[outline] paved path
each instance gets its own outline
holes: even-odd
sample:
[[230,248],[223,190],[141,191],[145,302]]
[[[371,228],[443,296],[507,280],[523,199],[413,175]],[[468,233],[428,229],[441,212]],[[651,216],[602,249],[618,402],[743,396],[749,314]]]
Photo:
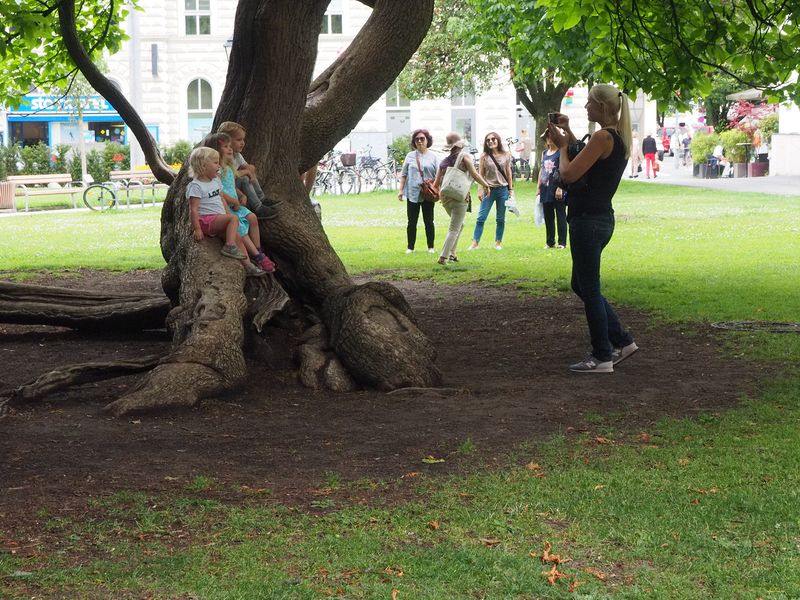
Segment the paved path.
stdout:
[[[638,178],[632,180],[657,185],[675,185],[741,192],[749,192],[776,195],[793,196],[800,196],[800,176],[772,176],[748,178],[703,179],[693,177],[691,167],[675,167],[673,157],[665,156],[662,166],[662,170],[656,179],[646,179],[643,171]],[[625,177],[630,172],[629,167]]]

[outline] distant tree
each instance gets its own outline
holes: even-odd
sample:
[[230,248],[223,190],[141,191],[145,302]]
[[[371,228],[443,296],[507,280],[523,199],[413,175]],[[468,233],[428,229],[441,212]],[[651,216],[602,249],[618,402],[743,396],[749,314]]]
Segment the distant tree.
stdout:
[[[492,83],[499,73],[505,72],[516,90],[518,99],[535,120],[537,132],[546,128],[547,113],[559,111],[566,91],[579,82],[591,83],[595,77],[590,57],[589,37],[583,29],[579,19],[573,30],[560,36],[554,35],[554,24],[537,0],[437,0],[431,31],[400,77],[400,87],[410,98],[429,97],[444,97],[468,83],[478,94]],[[536,157],[540,156],[544,143],[537,137]]]
[[601,80],[613,81],[627,89],[641,89],[658,99],[669,98],[679,93],[684,102],[709,94],[713,89],[713,73],[724,73],[743,86],[769,90],[774,94],[800,100],[800,82],[792,77],[797,68],[800,37],[797,2],[778,0],[726,0],[718,2],[698,2],[694,0],[540,0],[554,24],[554,34],[560,38],[574,31],[587,32],[592,50],[589,61]]

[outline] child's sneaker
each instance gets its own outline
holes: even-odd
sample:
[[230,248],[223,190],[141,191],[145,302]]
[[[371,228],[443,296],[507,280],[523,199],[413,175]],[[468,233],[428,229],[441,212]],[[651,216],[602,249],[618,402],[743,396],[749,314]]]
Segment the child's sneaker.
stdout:
[[631,343],[627,345],[620,348],[614,348],[612,351],[612,359],[613,365],[616,365],[624,360],[630,356],[638,350],[638,346],[635,342],[631,342]]
[[239,260],[242,260],[248,258],[234,245],[224,245],[221,250],[221,254],[227,257]]
[[253,260],[254,263],[259,267],[266,273],[271,273],[276,270],[276,266],[263,252],[259,252]]
[[266,272],[249,262],[244,263],[245,272],[246,276],[251,277],[256,277],[265,276]]
[[570,365],[569,369],[574,372],[589,373],[613,373],[613,364],[611,360],[607,361],[600,361],[591,354],[589,354],[585,359],[577,363]]

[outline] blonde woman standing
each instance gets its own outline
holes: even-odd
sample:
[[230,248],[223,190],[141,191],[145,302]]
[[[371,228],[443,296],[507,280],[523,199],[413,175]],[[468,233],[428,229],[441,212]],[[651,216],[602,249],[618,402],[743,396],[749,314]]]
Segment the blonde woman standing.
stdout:
[[615,225],[612,201],[630,156],[632,143],[628,100],[625,94],[612,85],[600,84],[590,89],[586,106],[588,120],[596,123],[602,128],[594,133],[584,148],[571,158],[568,147],[577,141],[569,126],[569,117],[558,113],[557,124],[548,124],[550,136],[560,151],[560,174],[562,182],[568,185],[568,217],[570,246],[573,263],[571,286],[583,302],[591,339],[592,351],[586,358],[570,366],[570,371],[585,373],[611,373],[614,366],[639,349],[629,332],[625,330],[616,313],[601,292],[600,281],[600,267],[602,251],[611,239]]

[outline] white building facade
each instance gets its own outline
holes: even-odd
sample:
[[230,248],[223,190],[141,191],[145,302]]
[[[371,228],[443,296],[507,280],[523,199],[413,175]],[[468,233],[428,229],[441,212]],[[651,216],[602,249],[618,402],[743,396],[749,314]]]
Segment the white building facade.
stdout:
[[[109,77],[133,104],[160,145],[169,145],[181,140],[196,142],[209,132],[225,82],[228,50],[233,32],[236,0],[142,0],[143,13],[131,11],[124,27],[131,38],[123,44],[121,51],[107,59]],[[503,138],[517,138],[523,128],[534,135],[532,118],[516,99],[515,91],[504,72],[498,75],[490,90],[480,96],[459,92],[446,99],[411,101],[401,97],[394,85],[373,105],[350,135],[338,145],[340,149],[362,151],[369,146],[375,156],[385,155],[387,144],[396,136],[409,134],[414,128],[423,127],[431,131],[436,147],[443,145],[446,133],[455,129],[479,149],[487,132],[496,131]],[[60,109],[55,99],[33,95],[27,97],[20,110],[1,114],[4,140],[32,143],[38,140],[53,146],[59,143],[74,143],[77,134],[74,116]],[[321,26],[316,73],[322,72],[349,44],[370,15],[370,9],[356,0],[332,0]],[[85,141],[98,143],[109,140],[131,142],[131,135],[114,110],[98,95],[95,99],[96,111],[86,116],[88,122]],[[588,129],[585,113],[586,89],[576,88],[568,91],[561,110],[570,115],[574,131],[580,135]],[[644,102],[640,95],[633,108],[633,120],[638,129],[656,132],[655,102]],[[35,111],[32,105],[41,106],[49,104],[49,109]],[[134,165],[138,162],[135,151],[132,158]]]

